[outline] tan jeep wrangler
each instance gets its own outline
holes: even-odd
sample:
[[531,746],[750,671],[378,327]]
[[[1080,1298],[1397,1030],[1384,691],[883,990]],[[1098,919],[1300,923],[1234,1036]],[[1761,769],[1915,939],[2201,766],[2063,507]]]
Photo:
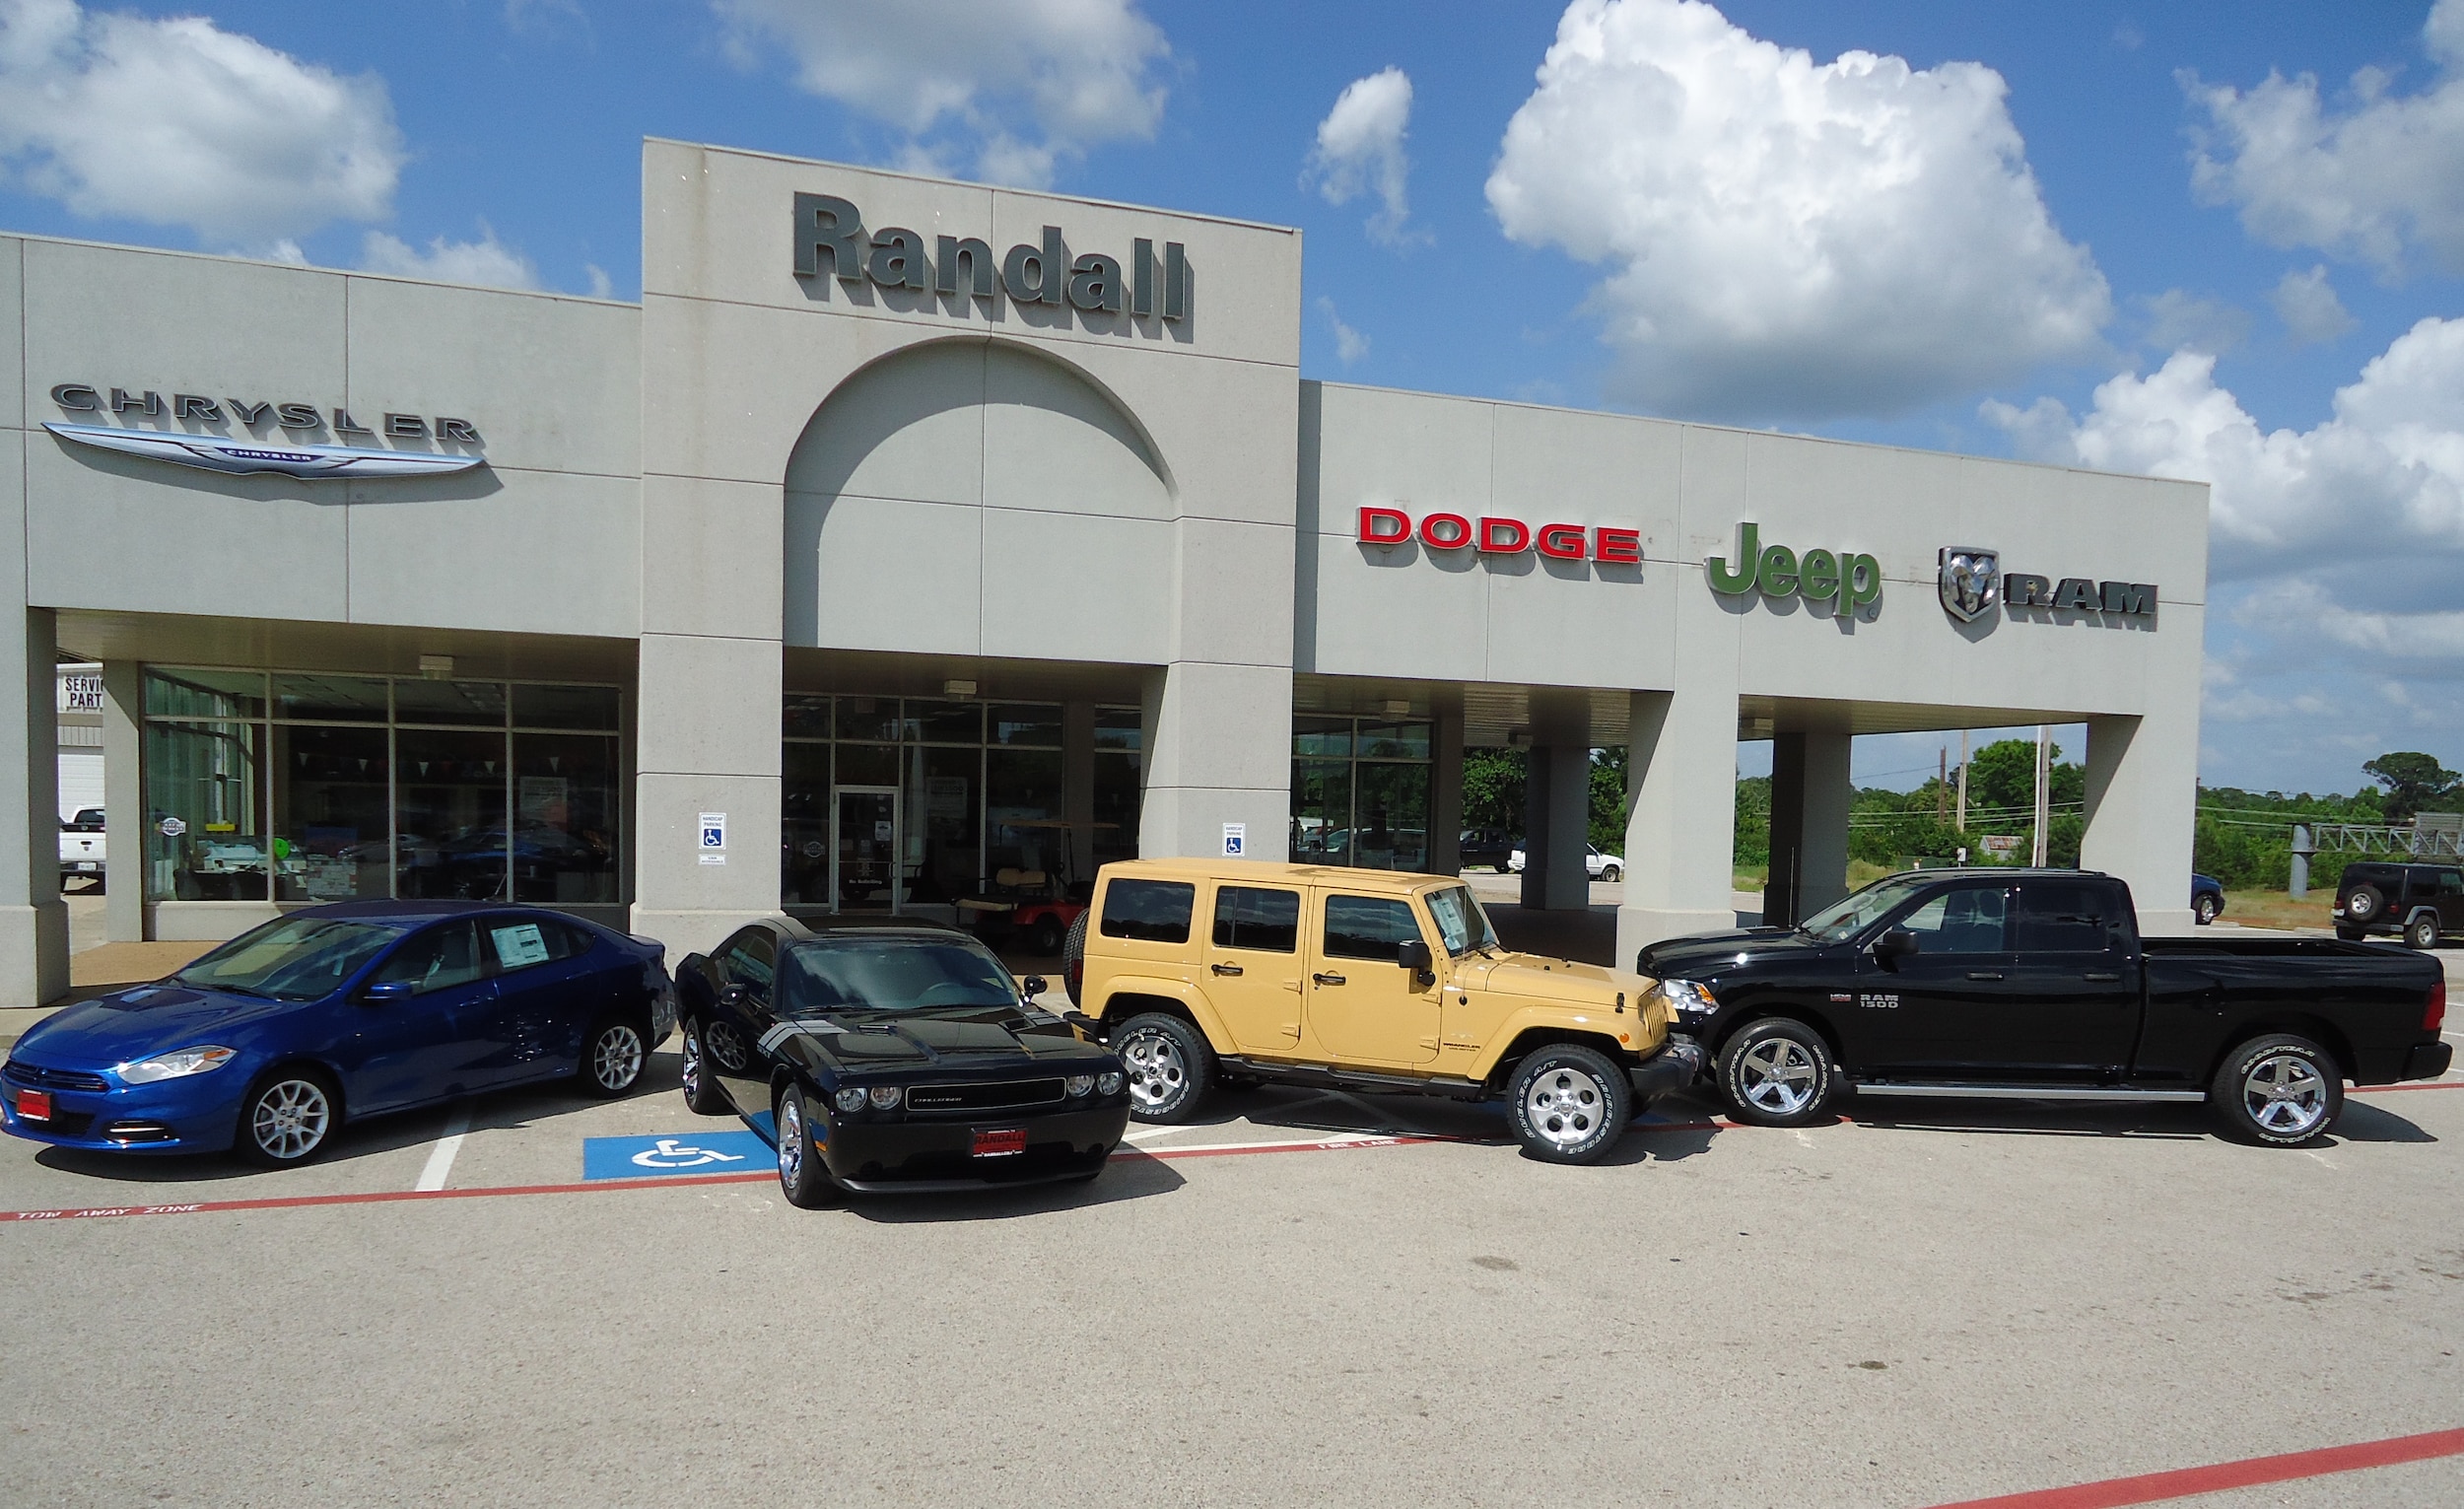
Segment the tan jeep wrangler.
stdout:
[[1272,1081],[1504,1102],[1517,1137],[1534,1157],[1561,1163],[1589,1163],[1608,1153],[1643,1101],[1690,1082],[1702,1063],[1698,1047],[1671,1034],[1672,1008],[1646,976],[1502,950],[1479,904],[1461,880],[1429,875],[1236,860],[1141,860],[1107,864],[1064,948],[1065,984],[1083,1025],[1110,1044],[1129,1067],[1133,1117],[1168,1124],[1192,1117],[1211,1084]]

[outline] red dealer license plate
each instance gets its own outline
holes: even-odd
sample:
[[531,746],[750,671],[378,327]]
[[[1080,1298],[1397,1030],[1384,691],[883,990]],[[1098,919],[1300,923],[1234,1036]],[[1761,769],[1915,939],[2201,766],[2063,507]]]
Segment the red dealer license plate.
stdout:
[[1024,1154],[1027,1144],[1027,1135],[1024,1129],[979,1130],[972,1133],[972,1155],[978,1157],[1006,1156]]
[[16,1108],[20,1117],[30,1121],[50,1121],[53,1115],[53,1101],[49,1092],[36,1090],[22,1090],[18,1092]]

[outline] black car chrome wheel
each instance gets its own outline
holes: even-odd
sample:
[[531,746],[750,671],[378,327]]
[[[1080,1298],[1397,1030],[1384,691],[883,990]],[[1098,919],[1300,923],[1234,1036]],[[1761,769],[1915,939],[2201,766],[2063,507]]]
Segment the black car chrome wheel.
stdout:
[[705,1054],[702,1025],[698,1020],[688,1018],[680,1025],[682,1063],[680,1082],[687,1108],[698,1115],[723,1115],[733,1110],[718,1087]]
[[831,1203],[836,1191],[813,1138],[808,1104],[799,1089],[790,1085],[781,1096],[776,1115],[778,1172],[783,1193],[789,1203],[800,1208],[819,1208]]

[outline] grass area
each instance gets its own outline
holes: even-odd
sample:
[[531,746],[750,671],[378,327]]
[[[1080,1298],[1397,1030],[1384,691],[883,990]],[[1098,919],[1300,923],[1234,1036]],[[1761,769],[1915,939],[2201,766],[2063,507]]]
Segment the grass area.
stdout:
[[2313,888],[2309,896],[2296,901],[2279,890],[2227,890],[2222,920],[2255,926],[2326,928],[2332,926],[2333,886],[2323,889]]

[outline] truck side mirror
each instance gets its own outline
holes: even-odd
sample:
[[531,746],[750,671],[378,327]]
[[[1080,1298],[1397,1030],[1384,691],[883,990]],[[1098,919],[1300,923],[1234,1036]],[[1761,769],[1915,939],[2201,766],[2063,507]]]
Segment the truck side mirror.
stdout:
[[1412,972],[1416,982],[1425,985],[1434,984],[1435,979],[1431,952],[1426,942],[1420,939],[1407,939],[1399,943],[1397,957],[1399,966]]
[[1886,929],[1870,947],[1871,956],[1879,963],[1887,968],[1900,959],[1919,953],[1919,941],[1912,932],[1899,928]]

